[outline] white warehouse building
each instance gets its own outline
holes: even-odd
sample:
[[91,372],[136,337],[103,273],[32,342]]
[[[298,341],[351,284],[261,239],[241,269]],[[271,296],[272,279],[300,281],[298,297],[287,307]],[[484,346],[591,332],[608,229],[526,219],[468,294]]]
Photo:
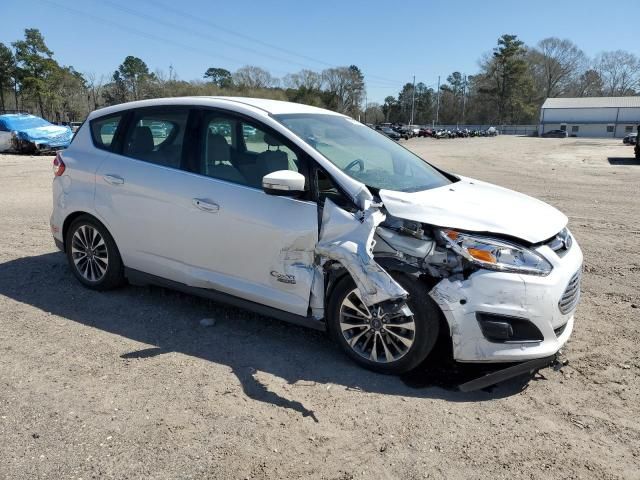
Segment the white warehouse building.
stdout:
[[631,132],[635,132],[637,127],[640,123],[640,96],[629,96],[627,97],[592,97],[570,98],[548,98],[541,107],[539,133],[540,134],[553,130],[566,130],[570,136],[585,137],[622,137]]

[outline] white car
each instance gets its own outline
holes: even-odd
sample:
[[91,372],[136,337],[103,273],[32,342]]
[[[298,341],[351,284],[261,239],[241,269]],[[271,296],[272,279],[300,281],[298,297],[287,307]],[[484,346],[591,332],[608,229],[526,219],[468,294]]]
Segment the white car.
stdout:
[[[90,114],[67,150],[58,153],[54,163],[52,230],[57,246],[66,253],[72,272],[83,285],[100,291],[124,284],[156,284],[209,298],[329,332],[349,356],[363,366],[385,373],[402,373],[419,365],[439,341],[450,342],[455,360],[463,362],[516,362],[551,358],[571,336],[580,290],[582,252],[567,228],[567,218],[556,209],[536,199],[494,185],[442,171],[381,134],[346,116],[310,106],[271,100],[227,97],[191,97],[139,101],[101,109]],[[150,126],[163,128],[167,135],[154,136]],[[246,134],[249,128],[256,130],[248,141]]]

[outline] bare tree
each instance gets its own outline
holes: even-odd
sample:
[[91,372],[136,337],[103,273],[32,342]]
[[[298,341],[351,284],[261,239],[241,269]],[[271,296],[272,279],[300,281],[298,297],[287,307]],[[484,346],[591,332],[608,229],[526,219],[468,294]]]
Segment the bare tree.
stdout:
[[299,89],[303,88],[309,90],[320,90],[322,83],[322,76],[320,73],[306,69],[299,71],[301,72],[286,75],[283,79],[283,83],[286,88]]
[[555,97],[566,93],[574,79],[583,72],[587,62],[586,54],[569,40],[551,37],[541,40],[529,53],[529,60],[534,78],[540,91],[544,97]]
[[244,66],[236,71],[233,75],[234,84],[241,87],[254,89],[265,88],[269,88],[278,84],[277,79],[272,76],[269,72],[259,67],[253,66]]
[[581,75],[574,84],[570,93],[574,96],[583,97],[602,96],[604,85],[599,73],[593,69],[588,69]]
[[380,104],[375,102],[369,102],[366,106],[364,113],[364,121],[368,123],[378,124],[385,121],[385,115]]
[[618,96],[633,95],[636,88],[640,87],[640,59],[631,53],[621,50],[617,50],[610,52],[605,52],[599,55],[596,59],[595,65],[604,85],[604,94],[608,96]]
[[364,76],[357,66],[353,65],[347,67],[339,67],[326,69],[322,72],[322,76],[324,88],[327,95],[327,106],[339,112],[348,114],[355,118],[359,111],[363,96],[365,91]]
[[104,74],[97,77],[95,73],[91,72],[83,74],[86,80],[86,84],[88,92],[88,104],[89,110],[94,110],[98,108],[101,102],[104,82]]

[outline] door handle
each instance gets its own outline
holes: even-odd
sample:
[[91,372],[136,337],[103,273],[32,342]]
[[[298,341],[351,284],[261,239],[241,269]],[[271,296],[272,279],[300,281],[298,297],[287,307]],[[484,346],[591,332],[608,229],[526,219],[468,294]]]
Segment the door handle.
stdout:
[[219,205],[208,200],[196,198],[192,198],[192,204],[201,210],[208,212],[214,213],[219,211]]
[[116,175],[110,174],[104,174],[103,179],[108,183],[114,185],[120,185],[124,184],[124,179],[121,177]]

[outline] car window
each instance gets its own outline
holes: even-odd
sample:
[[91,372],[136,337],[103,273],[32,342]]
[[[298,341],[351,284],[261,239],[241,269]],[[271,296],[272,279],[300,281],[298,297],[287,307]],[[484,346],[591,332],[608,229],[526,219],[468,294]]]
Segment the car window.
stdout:
[[399,145],[388,137],[374,131],[358,122],[343,116],[324,114],[284,114],[273,116],[299,136],[313,148],[348,175],[374,189],[385,189],[409,192],[425,190],[442,186],[451,183],[449,179],[422,159]]
[[235,122],[230,119],[221,117],[223,118],[215,118],[211,119],[208,123],[208,133],[222,136],[229,145],[233,145],[235,148]]
[[113,116],[105,117],[92,120],[90,124],[91,133],[94,144],[97,148],[108,150],[111,149],[116,131],[122,119],[122,115],[121,114]]
[[122,155],[160,165],[175,168],[181,168],[182,149],[189,112],[187,108],[166,108],[159,110],[147,110],[143,109],[134,111],[133,118],[129,125],[125,139]]
[[262,178],[266,175],[275,171],[284,170],[300,171],[300,161],[292,149],[285,145],[285,141],[277,134],[268,133],[266,128],[262,128],[234,117],[211,112],[205,114],[203,123],[201,143],[203,147],[200,156],[200,173],[210,177],[215,178],[256,188],[262,188]]

